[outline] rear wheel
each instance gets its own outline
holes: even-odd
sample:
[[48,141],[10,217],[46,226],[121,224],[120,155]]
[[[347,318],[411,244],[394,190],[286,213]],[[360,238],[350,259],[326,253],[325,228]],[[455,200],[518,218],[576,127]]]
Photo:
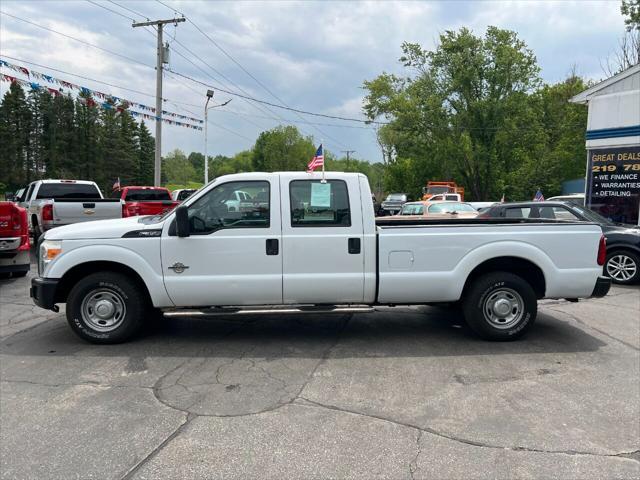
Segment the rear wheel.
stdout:
[[149,304],[146,293],[142,287],[122,274],[114,272],[103,272],[90,275],[79,281],[71,290],[68,297],[66,313],[68,322],[75,333],[85,340],[93,343],[106,344],[118,343],[128,340],[139,330],[142,324],[145,310]]
[[537,299],[534,291],[530,284],[520,277],[508,272],[493,272],[482,276],[474,280],[472,285],[467,289],[463,299],[463,310],[466,322],[475,333],[487,340],[506,341],[513,340],[525,334],[534,323],[537,313]]
[[635,283],[640,279],[640,257],[633,252],[621,250],[619,251],[610,252],[607,256],[604,269],[604,273],[611,278],[613,282],[620,284],[627,285]]

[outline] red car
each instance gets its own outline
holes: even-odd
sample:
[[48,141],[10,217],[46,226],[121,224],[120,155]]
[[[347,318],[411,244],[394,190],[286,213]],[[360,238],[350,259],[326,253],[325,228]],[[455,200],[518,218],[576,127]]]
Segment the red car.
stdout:
[[12,275],[15,277],[21,277],[26,275],[30,268],[30,243],[27,216],[27,211],[12,202],[0,202],[0,276],[5,277]]
[[159,187],[135,186],[126,186],[114,190],[112,194],[112,198],[118,198],[124,200],[123,211],[122,217],[126,217],[142,215],[159,215],[171,210],[181,203],[172,200],[170,192],[167,188]]

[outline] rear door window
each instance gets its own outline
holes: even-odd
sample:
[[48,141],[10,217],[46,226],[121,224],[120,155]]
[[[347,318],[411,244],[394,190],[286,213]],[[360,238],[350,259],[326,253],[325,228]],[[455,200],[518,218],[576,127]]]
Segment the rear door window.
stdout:
[[169,192],[165,190],[145,189],[129,189],[126,194],[125,201],[134,201],[138,202],[155,201],[170,201],[171,199]]
[[63,183],[44,183],[39,187],[36,199],[96,199],[100,198],[100,193],[96,186],[91,184]]
[[351,227],[351,219],[347,184],[342,180],[328,180],[324,183],[319,180],[293,180],[290,184],[291,227]]
[[540,209],[540,217],[547,219],[555,219],[567,221],[574,221],[579,220],[577,216],[564,207],[555,206],[553,207],[544,207]]
[[519,207],[515,208],[507,208],[505,211],[505,218],[530,218],[531,208],[525,207]]

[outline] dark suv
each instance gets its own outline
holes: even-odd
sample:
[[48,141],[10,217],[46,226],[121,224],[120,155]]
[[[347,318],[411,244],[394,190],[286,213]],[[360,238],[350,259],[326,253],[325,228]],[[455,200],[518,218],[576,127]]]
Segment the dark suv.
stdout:
[[615,283],[626,285],[636,283],[640,280],[640,227],[626,224],[615,223],[598,214],[582,206],[567,202],[557,201],[546,201],[544,202],[527,202],[496,204],[481,213],[478,218],[530,218],[553,219],[568,221],[586,221],[600,225],[606,238],[607,244],[607,256],[604,271]]

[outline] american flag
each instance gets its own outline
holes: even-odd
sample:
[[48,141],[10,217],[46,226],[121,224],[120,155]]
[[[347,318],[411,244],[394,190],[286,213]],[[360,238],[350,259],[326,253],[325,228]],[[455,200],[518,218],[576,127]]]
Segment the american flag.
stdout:
[[313,171],[318,167],[323,167],[324,165],[324,159],[323,146],[321,143],[314,156],[307,166],[307,171]]
[[538,189],[533,199],[533,201],[540,202],[545,200],[543,195],[540,189]]

